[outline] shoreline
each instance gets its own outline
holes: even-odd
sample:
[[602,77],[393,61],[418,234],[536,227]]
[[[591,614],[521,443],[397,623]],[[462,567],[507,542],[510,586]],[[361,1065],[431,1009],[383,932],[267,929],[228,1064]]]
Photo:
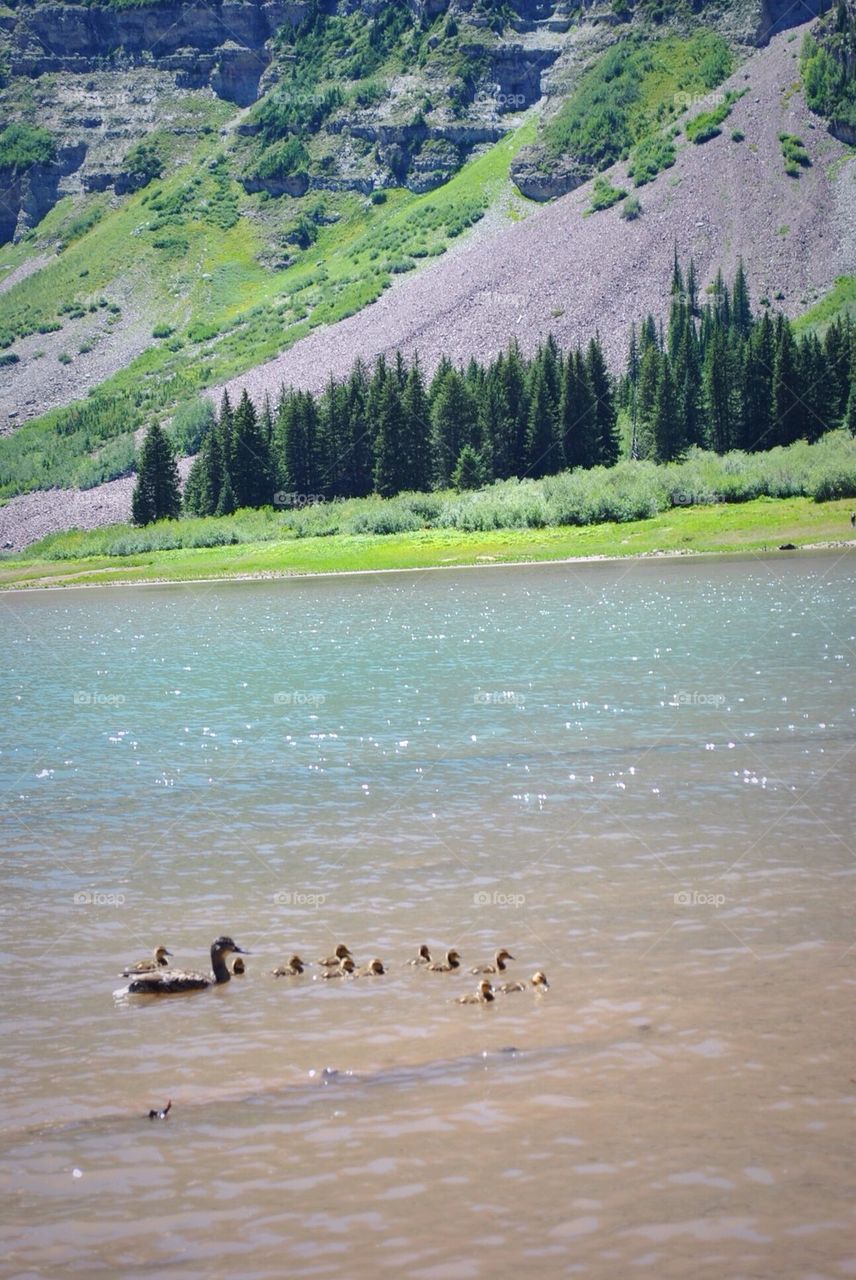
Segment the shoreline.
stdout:
[[[632,563],[656,563],[664,561],[687,562],[766,559],[778,555],[794,556],[800,553],[815,557],[839,551],[842,555],[856,550],[856,538],[803,544],[787,550],[783,547],[694,550],[671,550],[571,556],[529,560],[505,560],[487,559],[466,563],[422,565],[356,569],[307,570],[267,570],[187,579],[178,577],[141,578],[102,582],[79,582],[71,581],[17,586],[0,584],[0,595],[75,590],[97,590],[113,587],[163,587],[294,581],[311,581],[360,577],[373,577],[415,573],[458,572],[464,570],[539,568],[557,566]],[[100,571],[108,572],[117,565]]]

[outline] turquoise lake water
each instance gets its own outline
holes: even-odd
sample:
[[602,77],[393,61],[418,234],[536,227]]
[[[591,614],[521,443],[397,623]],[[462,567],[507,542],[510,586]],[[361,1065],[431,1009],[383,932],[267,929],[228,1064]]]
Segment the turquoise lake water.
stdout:
[[[506,1276],[852,1275],[856,1267],[853,1176],[854,810],[856,613],[852,554],[815,557],[565,565],[219,585],[17,593],[0,596],[3,663],[0,754],[6,995],[2,1017],[4,1275],[372,1276],[388,1273],[443,1280]],[[246,975],[216,990],[162,1000],[118,997],[120,968],[165,942],[180,965],[206,968],[210,940],[227,932],[249,951]],[[270,978],[268,971],[295,950],[313,962],[341,942],[388,965],[386,977],[350,983]],[[512,951],[511,978],[547,971],[551,992],[505,995],[487,1008],[455,1004],[500,945]],[[462,952],[460,973],[428,973],[405,964],[421,944]],[[166,1123],[144,1118],[172,1098]]]

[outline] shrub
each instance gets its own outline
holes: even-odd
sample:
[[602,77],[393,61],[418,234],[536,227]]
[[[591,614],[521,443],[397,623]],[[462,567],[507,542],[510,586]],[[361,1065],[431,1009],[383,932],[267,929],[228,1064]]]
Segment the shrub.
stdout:
[[638,197],[634,195],[630,195],[625,200],[619,215],[626,221],[632,221],[639,217],[642,211],[642,207]]
[[21,173],[35,164],[51,164],[56,158],[56,145],[50,133],[45,129],[22,123],[14,123],[6,126],[0,133],[0,170],[9,170],[14,174]]
[[652,181],[661,171],[674,165],[676,157],[675,148],[671,139],[660,134],[642,142],[632,150],[628,171],[633,178],[636,187],[642,186]]
[[591,203],[587,212],[594,212],[606,209],[628,196],[625,189],[613,187],[605,178],[597,177],[592,186]]
[[811,160],[801,139],[794,135],[783,133],[778,135],[785,164],[785,172],[790,176],[799,178],[802,169],[811,166]]

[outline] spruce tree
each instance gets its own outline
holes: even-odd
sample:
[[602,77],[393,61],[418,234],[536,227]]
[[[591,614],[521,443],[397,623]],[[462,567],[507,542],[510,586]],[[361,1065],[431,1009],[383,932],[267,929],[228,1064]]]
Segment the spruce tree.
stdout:
[[404,417],[402,409],[402,391],[398,376],[393,375],[385,379],[378,398],[376,430],[374,483],[375,491],[382,497],[391,497],[408,487],[408,461]]
[[731,324],[743,338],[748,337],[752,326],[752,316],[747,283],[742,258],[739,261],[733,286],[731,300]]
[[487,476],[485,466],[481,454],[470,445],[465,445],[461,451],[452,475],[452,486],[459,491],[477,489],[487,484]]
[[721,327],[713,329],[706,353],[703,378],[708,435],[707,446],[718,453],[724,453],[734,447],[735,425],[735,391],[730,349],[726,333]]
[[534,375],[530,389],[530,407],[527,438],[526,476],[535,479],[561,471],[564,464],[563,451],[558,433],[557,415],[544,364],[535,364]]
[[431,409],[434,484],[436,488],[447,488],[462,448],[467,444],[474,444],[477,422],[476,406],[471,393],[459,371],[450,366],[436,392]]
[[661,362],[655,401],[653,421],[654,455],[657,462],[669,462],[678,457],[683,450],[684,442],[678,398],[671,363],[666,354]]
[[637,425],[636,456],[640,459],[647,459],[653,456],[655,448],[653,426],[657,389],[660,373],[660,365],[663,358],[655,342],[645,344],[641,357],[638,389],[637,394]]
[[254,404],[244,388],[240,402],[233,416],[230,479],[236,506],[256,508],[270,502],[272,497],[270,454],[259,424]]
[[590,468],[597,464],[599,455],[599,433],[594,398],[583,356],[578,347],[575,352],[567,355],[564,365],[558,429],[563,448],[565,466],[569,468]]
[[586,354],[586,370],[595,402],[595,411],[598,430],[598,463],[608,467],[616,464],[619,454],[619,441],[617,429],[617,414],[615,406],[611,380],[599,340],[597,336],[590,340]]
[[345,407],[347,443],[346,447],[348,480],[347,485],[347,495],[357,497],[367,496],[372,491],[374,464],[373,442],[374,438],[368,415],[369,379],[364,363],[358,357],[346,385]]
[[156,421],[151,427],[143,443],[138,464],[138,476],[132,497],[132,522],[138,525],[146,525],[154,521],[167,518],[177,519],[181,506],[181,496],[178,470],[171,442]]
[[799,394],[796,346],[789,322],[781,318],[778,328],[776,350],[773,373],[772,398],[772,427],[775,444],[786,445],[793,443],[805,434],[805,421],[803,405]]
[[405,488],[424,492],[431,486],[431,424],[428,397],[419,361],[417,356],[410,367],[402,398],[402,407],[405,444]]

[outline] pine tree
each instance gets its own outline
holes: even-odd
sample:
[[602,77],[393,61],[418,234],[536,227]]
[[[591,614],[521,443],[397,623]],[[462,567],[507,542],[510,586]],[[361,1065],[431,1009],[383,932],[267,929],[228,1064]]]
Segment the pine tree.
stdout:
[[402,409],[402,391],[398,376],[394,375],[386,379],[379,395],[378,408],[374,481],[375,490],[381,497],[391,497],[408,487],[408,463],[404,416]]
[[461,451],[452,476],[452,486],[459,491],[477,489],[487,484],[487,476],[485,466],[480,453],[470,445],[465,445]]
[[586,370],[595,402],[595,410],[598,429],[598,464],[609,467],[617,462],[620,449],[617,428],[617,415],[610,376],[599,340],[596,335],[589,343],[586,354]]
[[690,314],[693,318],[698,316],[698,287],[697,274],[694,260],[691,256],[687,275],[686,294]]
[[227,471],[224,477],[223,485],[222,485],[215,514],[219,516],[231,515],[237,509],[237,505],[231,482],[230,476]]
[[345,402],[347,443],[346,447],[348,479],[347,488],[348,496],[360,497],[368,495],[372,491],[374,468],[374,436],[368,413],[369,379],[364,363],[358,358],[347,381]]
[[547,374],[543,365],[536,363],[530,390],[530,408],[527,438],[526,476],[534,479],[553,474],[562,469],[564,463],[563,452],[557,429],[557,416],[549,385]]
[[708,435],[707,446],[718,453],[724,453],[733,448],[735,432],[735,392],[730,349],[725,330],[719,327],[713,330],[706,352],[703,376]]
[[758,323],[754,325],[750,337],[743,350],[741,368],[739,425],[735,439],[735,446],[747,451],[755,451],[769,448],[774,443],[772,431],[772,376],[775,353],[775,340],[773,326],[769,314],[765,312]]
[[504,399],[508,407],[510,430],[510,448],[512,463],[510,474],[520,476],[524,474],[526,467],[526,454],[529,417],[529,406],[525,365],[518,345],[515,339],[509,346],[505,354],[501,375]]
[[642,351],[637,398],[637,449],[636,456],[640,459],[647,459],[653,457],[655,446],[653,426],[657,389],[660,373],[660,365],[663,357],[655,343],[647,343]]
[[190,514],[200,516],[210,516],[216,513],[225,473],[222,441],[219,424],[214,422],[203,439],[200,451],[191,468],[185,488],[184,499],[185,510]]
[[733,286],[731,300],[731,324],[741,336],[745,338],[749,335],[752,325],[752,316],[747,283],[742,258],[739,261]]
[[661,362],[656,395],[653,421],[654,455],[657,462],[669,462],[678,457],[683,450],[684,440],[680,419],[678,397],[671,365],[667,354]]
[[578,467],[589,468],[597,464],[599,456],[599,436],[595,402],[583,356],[578,347],[575,352],[568,354],[564,365],[558,429],[563,448],[565,465],[571,470]]
[[435,487],[440,489],[448,487],[461,450],[466,444],[474,444],[477,422],[476,406],[471,393],[458,369],[449,368],[436,392],[431,409],[433,470]]
[[430,442],[431,430],[430,407],[421,369],[417,355],[410,368],[402,397],[402,408],[404,423],[406,468],[406,482],[404,487],[423,492],[429,488],[431,479],[431,459]]
[[783,318],[778,327],[772,389],[772,427],[775,444],[788,445],[803,437],[805,433],[805,420],[803,407],[799,393],[796,347],[790,324]]
[[132,522],[138,525],[146,525],[154,521],[167,518],[176,519],[180,513],[181,497],[178,470],[171,442],[156,421],[150,428],[142,447],[138,464],[138,477],[132,496]]
[[272,492],[271,479],[270,454],[259,424],[254,404],[244,388],[240,402],[233,416],[230,479],[237,507],[260,507],[271,501]]

